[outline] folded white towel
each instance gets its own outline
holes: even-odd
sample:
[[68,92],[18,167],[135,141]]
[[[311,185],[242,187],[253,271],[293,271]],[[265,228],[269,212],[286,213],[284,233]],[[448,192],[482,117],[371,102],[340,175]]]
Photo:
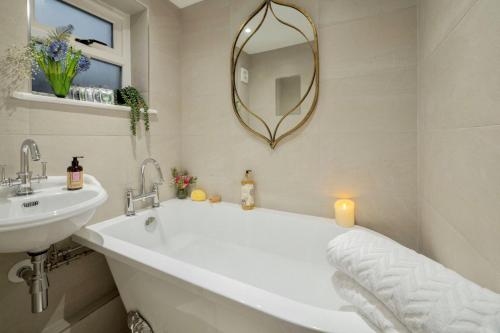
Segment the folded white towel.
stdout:
[[337,292],[341,297],[355,306],[359,313],[383,333],[409,333],[408,329],[398,320],[390,310],[374,296],[345,273],[338,271],[336,271],[332,278],[333,284]]
[[387,238],[368,231],[354,230],[336,237],[328,246],[328,259],[338,269],[351,277],[385,304],[408,329],[415,333],[455,333],[460,332],[483,333],[500,333],[500,295],[479,286],[432,260]]

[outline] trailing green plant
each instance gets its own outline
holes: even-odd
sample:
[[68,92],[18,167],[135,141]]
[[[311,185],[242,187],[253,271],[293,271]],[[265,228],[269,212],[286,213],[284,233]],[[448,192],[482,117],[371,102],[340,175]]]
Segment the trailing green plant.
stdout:
[[118,90],[116,98],[119,105],[120,103],[120,98],[127,105],[131,108],[130,114],[131,126],[131,130],[133,135],[135,136],[137,131],[137,123],[139,123],[142,114],[146,131],[149,131],[150,128],[149,115],[148,111],[149,109],[148,105],[142,96],[137,89],[131,86],[129,86]]

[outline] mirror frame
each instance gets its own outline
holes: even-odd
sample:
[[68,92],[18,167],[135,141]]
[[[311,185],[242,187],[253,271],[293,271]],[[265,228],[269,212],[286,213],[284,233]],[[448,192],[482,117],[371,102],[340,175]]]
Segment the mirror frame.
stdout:
[[[233,42],[231,56],[231,80],[232,100],[233,110],[241,125],[253,134],[267,142],[273,150],[279,142],[299,129],[307,122],[314,112],[318,103],[319,91],[319,52],[317,27],[309,14],[301,8],[295,5],[278,0],[265,0],[259,6],[241,26]],[[282,24],[287,26],[299,32],[305,39],[310,47],[313,54],[314,62],[314,72],[310,83],[306,93],[302,97],[297,105],[283,115],[272,132],[266,121],[258,115],[250,110],[241,100],[237,91],[236,84],[236,66],[242,51],[248,42],[259,30],[268,15],[273,15],[275,19]],[[273,3],[283,6],[292,8],[300,12],[310,23],[314,36],[314,40],[310,41],[302,31],[293,25],[282,20],[276,15],[272,7]],[[313,86],[315,86],[314,98],[308,111],[301,121],[296,124],[293,128],[278,136],[277,134],[280,126],[286,118],[302,105],[311,92]],[[237,43],[241,36],[246,25],[262,11],[260,10],[265,10],[264,14],[257,27],[244,41],[236,56]],[[254,129],[244,121],[238,108],[238,103],[252,116],[262,123],[267,132],[268,137]]]

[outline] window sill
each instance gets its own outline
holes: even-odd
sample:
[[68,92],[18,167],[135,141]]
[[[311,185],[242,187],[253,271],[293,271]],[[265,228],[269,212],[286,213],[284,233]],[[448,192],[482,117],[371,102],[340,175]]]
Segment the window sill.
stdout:
[[[82,107],[94,109],[99,109],[110,110],[120,112],[130,112],[130,107],[126,106],[118,105],[105,104],[94,102],[81,101],[70,99],[64,98],[60,98],[53,96],[43,95],[17,91],[12,94],[12,98],[19,100],[25,101],[34,102],[45,104],[51,104],[66,105],[76,107]],[[149,109],[148,112],[150,114],[158,114],[157,110]]]

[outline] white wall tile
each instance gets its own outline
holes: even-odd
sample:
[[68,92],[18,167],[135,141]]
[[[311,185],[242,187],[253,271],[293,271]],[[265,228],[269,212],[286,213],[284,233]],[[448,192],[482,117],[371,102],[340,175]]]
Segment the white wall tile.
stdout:
[[500,166],[499,91],[499,71],[500,47],[498,34],[500,9],[500,2],[492,0],[463,0],[457,1],[433,0],[420,2],[420,34],[419,155],[421,245],[423,252],[485,287],[499,292],[500,261],[498,257],[500,232],[499,222],[500,179],[498,172]]

